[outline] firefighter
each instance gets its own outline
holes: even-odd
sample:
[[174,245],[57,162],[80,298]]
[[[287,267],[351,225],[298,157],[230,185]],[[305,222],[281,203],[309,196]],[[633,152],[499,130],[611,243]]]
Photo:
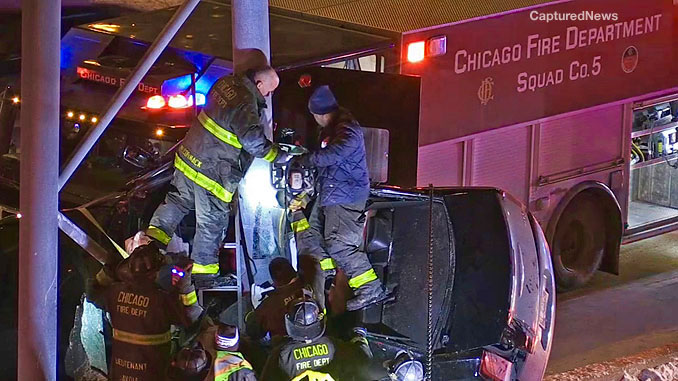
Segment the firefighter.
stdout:
[[250,364],[239,350],[240,335],[237,326],[230,325],[221,323],[214,335],[214,344],[216,351],[216,356],[213,367],[214,381],[256,381],[256,376]]
[[286,160],[288,156],[266,138],[264,133],[263,114],[266,107],[265,98],[277,88],[280,79],[270,65],[249,71],[244,75],[231,75],[220,78],[210,89],[205,106],[196,118],[177,151],[174,162],[175,170],[171,188],[164,201],[156,210],[144,234],[166,246],[178,225],[191,208],[196,210],[196,229],[191,256],[195,263],[193,269],[194,279],[198,285],[210,286],[216,282],[219,273],[218,254],[229,221],[229,206],[239,182],[256,156],[270,162]]
[[[195,302],[191,296],[182,298],[178,293],[165,291],[156,284],[157,273],[163,263],[163,258],[155,244],[148,244],[137,248],[128,258],[119,265],[118,273],[123,281],[116,281],[110,270],[102,269],[88,288],[88,299],[96,305],[109,313],[113,336],[111,364],[109,374],[109,380],[131,380],[144,381],[163,380],[170,360],[170,326],[174,324],[186,327],[192,322],[188,318],[185,303],[192,306]],[[184,268],[183,282],[190,284],[191,265]]]
[[288,311],[285,317],[285,324],[288,335],[287,341],[278,346],[269,358],[262,375],[262,379],[269,380],[290,380],[297,381],[306,380],[329,381],[340,380],[344,381],[363,380],[369,360],[364,351],[359,348],[361,341],[356,339],[357,346],[325,335],[326,323],[326,318],[318,303],[307,294],[304,296],[289,304]]
[[[293,229],[301,246],[298,250],[314,255],[318,258],[321,270],[317,273],[319,278],[331,277],[335,274],[337,264],[349,277],[349,285],[354,291],[354,297],[347,301],[346,308],[350,311],[361,309],[369,305],[386,299],[387,295],[365,253],[360,250],[364,219],[364,211],[370,188],[363,133],[360,126],[349,111],[339,106],[329,86],[320,86],[312,94],[308,103],[309,109],[321,129],[320,136],[321,144],[319,150],[299,157],[300,165],[318,168],[318,196],[312,208],[309,219],[299,219],[293,222]],[[324,294],[317,286],[325,281],[314,281],[315,296],[324,308]],[[293,210],[303,207],[304,203],[297,202],[290,205]]]
[[172,357],[168,372],[168,381],[202,381],[206,380],[209,373],[212,362],[212,357],[210,353],[204,349],[200,343],[196,343],[191,346],[183,348]]
[[248,336],[255,340],[259,340],[270,334],[270,338],[282,337],[286,335],[284,318],[289,302],[297,299],[302,296],[303,283],[290,263],[286,258],[279,257],[272,260],[269,265],[269,270],[274,286],[274,290],[269,292],[265,298],[253,311],[249,312],[245,318]]

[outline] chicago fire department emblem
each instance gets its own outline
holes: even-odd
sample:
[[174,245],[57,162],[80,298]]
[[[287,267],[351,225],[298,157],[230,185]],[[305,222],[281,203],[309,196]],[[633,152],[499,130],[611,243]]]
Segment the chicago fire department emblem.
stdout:
[[639,56],[637,48],[633,46],[628,46],[624,52],[622,58],[622,68],[625,73],[630,73],[634,71],[637,66]]
[[494,82],[491,77],[488,77],[482,81],[477,94],[480,101],[482,105],[487,105],[488,102],[494,98],[493,90]]

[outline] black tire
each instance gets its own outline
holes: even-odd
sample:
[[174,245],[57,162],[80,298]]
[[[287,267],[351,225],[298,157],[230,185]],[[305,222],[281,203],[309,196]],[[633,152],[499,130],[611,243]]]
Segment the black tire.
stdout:
[[606,240],[605,211],[595,195],[585,192],[576,196],[566,207],[557,223],[551,246],[551,251],[558,290],[563,291],[574,289],[587,283],[600,266],[604,253]]

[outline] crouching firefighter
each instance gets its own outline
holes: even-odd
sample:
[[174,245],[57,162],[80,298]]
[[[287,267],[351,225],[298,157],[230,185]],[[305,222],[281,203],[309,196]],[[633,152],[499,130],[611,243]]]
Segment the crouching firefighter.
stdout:
[[285,325],[288,336],[288,340],[277,347],[269,358],[262,375],[262,379],[271,380],[306,380],[307,375],[310,380],[331,381],[335,380],[329,373],[323,372],[321,368],[326,368],[335,358],[335,347],[333,341],[328,337],[324,335],[326,326],[325,315],[318,304],[308,294],[304,296],[289,304],[288,312],[285,316]]
[[206,105],[196,118],[177,151],[174,163],[175,170],[170,190],[164,201],[155,211],[145,235],[154,239],[166,246],[181,220],[190,210],[195,209],[197,222],[191,257],[195,262],[193,269],[194,279],[199,286],[208,286],[217,281],[219,271],[218,254],[229,221],[229,207],[236,188],[255,157],[272,162],[287,159],[287,155],[266,138],[262,122],[266,96],[272,93],[279,84],[279,79],[273,68],[266,66],[249,71],[246,75],[231,75],[220,78],[212,87],[207,96]]
[[[316,167],[318,171],[318,196],[312,208],[309,219],[299,219],[299,214],[295,212],[292,227],[297,238],[299,253],[305,252],[316,256],[320,264],[319,277],[333,276],[337,265],[345,272],[349,279],[349,285],[354,291],[354,297],[347,301],[346,308],[350,311],[357,310],[387,298],[387,294],[370,263],[366,254],[360,250],[364,220],[364,211],[369,194],[370,187],[363,133],[359,124],[347,110],[340,107],[328,86],[321,86],[314,91],[309,100],[308,107],[321,129],[321,142],[319,150],[299,157],[297,162],[306,167]],[[322,288],[317,287],[325,281],[319,280],[314,283],[315,296],[324,308]]]
[[214,335],[214,346],[216,350],[216,356],[213,367],[214,377],[214,381],[256,381],[256,376],[250,364],[239,350],[240,334],[237,326],[230,325],[221,323]]
[[[132,380],[143,381],[164,380],[170,358],[170,326],[174,324],[186,327],[191,323],[187,315],[187,309],[182,302],[179,293],[165,291],[156,284],[157,273],[163,263],[163,258],[155,244],[148,244],[137,248],[130,256],[118,266],[117,272],[122,281],[116,281],[110,271],[102,270],[88,288],[87,296],[90,301],[110,314],[112,330],[112,354],[109,375],[109,380]],[[190,282],[190,266],[184,276]]]
[[364,348],[364,336],[356,335],[349,343],[325,334],[326,324],[326,317],[315,300],[306,292],[304,296],[289,304],[288,312],[285,316],[285,324],[288,335],[287,341],[278,346],[269,358],[261,379],[270,380],[317,381],[354,381],[374,378],[366,377],[366,370],[369,364],[368,349]]

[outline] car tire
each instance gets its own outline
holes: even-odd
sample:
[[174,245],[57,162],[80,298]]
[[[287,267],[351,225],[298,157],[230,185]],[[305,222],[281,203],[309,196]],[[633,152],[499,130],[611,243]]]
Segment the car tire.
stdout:
[[557,222],[551,246],[551,250],[558,291],[566,291],[580,287],[588,282],[599,267],[604,254],[606,241],[605,214],[594,195],[586,193],[581,193],[571,200],[564,210]]

